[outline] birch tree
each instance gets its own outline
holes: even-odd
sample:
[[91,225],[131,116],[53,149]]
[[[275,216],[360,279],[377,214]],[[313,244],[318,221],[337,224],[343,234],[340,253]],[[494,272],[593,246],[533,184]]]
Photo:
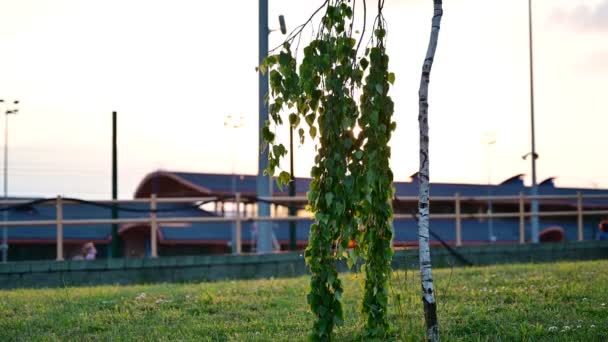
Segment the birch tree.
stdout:
[[419,108],[420,152],[419,181],[419,255],[422,289],[422,298],[425,316],[427,340],[432,341],[439,341],[439,327],[437,317],[435,296],[433,284],[430,252],[429,239],[429,152],[428,99],[428,89],[430,78],[430,74],[436,50],[441,19],[443,14],[442,5],[442,0],[433,0],[434,9],[430,39],[425,59],[423,65],[419,93]]

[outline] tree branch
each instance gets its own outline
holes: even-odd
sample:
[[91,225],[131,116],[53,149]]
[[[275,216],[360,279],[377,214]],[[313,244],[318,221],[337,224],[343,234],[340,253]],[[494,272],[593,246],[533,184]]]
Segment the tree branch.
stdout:
[[294,40],[296,36],[300,34],[305,27],[309,24],[317,13],[328,4],[329,0],[325,0],[322,5],[318,8],[313,13],[306,22],[298,26],[288,34],[288,36],[283,43],[282,43],[276,47],[268,51],[271,53],[280,48],[287,42],[290,42]]

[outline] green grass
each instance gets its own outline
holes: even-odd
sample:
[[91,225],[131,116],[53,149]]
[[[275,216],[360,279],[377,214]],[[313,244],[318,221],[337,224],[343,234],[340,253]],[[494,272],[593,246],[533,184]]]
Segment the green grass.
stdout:
[[[305,300],[308,283],[308,277],[300,278],[189,284],[164,284],[133,286],[108,286],[33,290],[0,291],[0,341],[27,340],[207,340],[211,341],[304,340],[313,321]],[[608,341],[608,261],[512,265],[434,270],[442,340],[504,341],[521,340]],[[397,340],[422,340],[424,334],[417,272],[397,272],[393,277],[391,316]],[[355,340],[363,327],[356,308],[361,295],[360,279],[350,274],[343,274],[346,323],[335,331],[336,340]]]

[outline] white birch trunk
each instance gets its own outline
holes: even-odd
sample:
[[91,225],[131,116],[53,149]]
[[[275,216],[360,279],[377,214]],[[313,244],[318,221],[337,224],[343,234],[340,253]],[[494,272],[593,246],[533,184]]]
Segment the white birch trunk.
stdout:
[[431,69],[436,49],[441,20],[443,12],[441,0],[433,0],[434,6],[434,12],[432,20],[432,27],[429,44],[425,60],[424,61],[419,92],[419,111],[420,147],[419,192],[419,254],[422,288],[422,297],[424,308],[428,341],[439,341],[439,331],[436,310],[436,305],[433,284],[429,240],[429,162],[428,107],[428,88]]

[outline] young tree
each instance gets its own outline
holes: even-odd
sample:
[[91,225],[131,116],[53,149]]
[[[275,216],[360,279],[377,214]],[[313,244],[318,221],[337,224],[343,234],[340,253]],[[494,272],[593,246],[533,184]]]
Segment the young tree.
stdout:
[[430,74],[436,50],[441,19],[443,14],[442,4],[442,0],[433,0],[434,6],[434,10],[429,44],[423,66],[419,91],[419,104],[420,156],[419,183],[419,255],[422,289],[422,294],[427,332],[427,339],[430,341],[439,341],[439,329],[437,317],[435,295],[433,285],[429,239],[429,164],[428,89],[430,78]]

